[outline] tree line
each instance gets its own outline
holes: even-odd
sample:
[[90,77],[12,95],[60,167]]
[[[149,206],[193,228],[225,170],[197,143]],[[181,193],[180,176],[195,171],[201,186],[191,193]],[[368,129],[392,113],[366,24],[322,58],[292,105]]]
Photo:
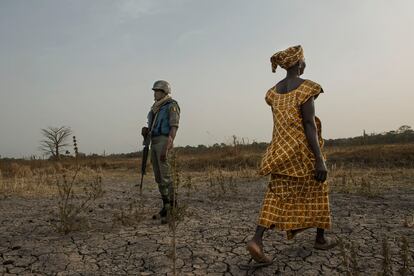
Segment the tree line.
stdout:
[[[364,130],[362,135],[348,138],[328,139],[324,140],[326,146],[355,146],[364,145],[387,144],[395,144],[414,143],[414,131],[410,125],[403,125],[395,130],[379,133],[373,133],[367,134]],[[62,158],[70,158],[71,154],[67,149],[70,144],[68,141],[73,133],[70,127],[63,126],[61,127],[51,127],[41,130],[43,140],[41,140],[39,149],[51,159],[58,160]],[[176,147],[181,153],[186,154],[205,153],[213,151],[219,151],[231,147],[241,149],[246,149],[254,151],[264,151],[269,143],[255,141],[251,143],[243,139],[239,139],[234,134],[232,143],[228,144],[224,143],[216,143],[210,146],[202,145],[192,146],[188,145],[183,147]],[[141,150],[136,152],[105,155],[100,155],[95,153],[88,155],[79,152],[79,157],[91,157],[136,158],[141,156]]]
[[353,146],[364,145],[387,144],[395,144],[414,143],[414,130],[410,127],[412,126],[404,125],[397,129],[381,133],[375,133],[367,134],[364,130],[362,135],[360,136],[348,138],[330,139],[325,140],[325,146]]

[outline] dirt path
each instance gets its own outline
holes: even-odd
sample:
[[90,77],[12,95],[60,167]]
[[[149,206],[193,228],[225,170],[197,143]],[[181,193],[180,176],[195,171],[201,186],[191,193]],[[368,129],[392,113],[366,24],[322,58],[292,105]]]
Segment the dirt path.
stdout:
[[[114,219],[114,214],[125,208],[139,196],[132,182],[112,179],[104,182],[106,194],[98,200],[97,205],[89,214],[88,230],[74,232],[67,235],[57,233],[49,223],[54,219],[50,212],[56,209],[56,202],[49,198],[26,199],[16,196],[0,199],[0,275],[171,275],[172,261],[167,256],[170,251],[170,235],[168,227],[152,220],[151,215],[158,211],[160,202],[155,187],[145,190],[144,220],[132,226],[122,225]],[[339,247],[327,252],[313,250],[314,230],[310,230],[297,237],[294,241],[286,241],[284,232],[268,231],[265,235],[265,251],[275,259],[274,265],[254,271],[243,271],[237,266],[248,261],[245,243],[252,236],[266,184],[262,181],[252,183],[238,183],[238,191],[219,199],[211,197],[206,188],[193,191],[189,198],[183,193],[182,197],[188,206],[188,215],[178,227],[178,264],[179,275],[275,275],[278,270],[280,275],[341,275],[345,273],[341,251]],[[410,274],[414,275],[414,228],[404,227],[404,221],[407,216],[414,215],[414,188],[385,193],[380,197],[369,198],[360,196],[332,193],[331,198],[333,221],[333,229],[327,235],[340,237],[347,242],[355,241],[358,266],[363,275],[373,275],[382,269],[382,240],[386,234],[390,247],[392,268],[396,272],[402,265],[400,254],[400,238],[405,235],[410,245]]]

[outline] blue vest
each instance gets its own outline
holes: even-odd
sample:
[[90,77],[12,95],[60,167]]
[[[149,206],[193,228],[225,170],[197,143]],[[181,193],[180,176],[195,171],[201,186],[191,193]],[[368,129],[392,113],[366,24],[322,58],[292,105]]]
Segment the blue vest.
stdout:
[[[161,107],[156,118],[156,121],[152,130],[152,136],[158,136],[163,135],[168,136],[170,131],[169,114],[170,105],[175,101],[169,101]],[[149,128],[151,128],[151,125],[154,118],[154,114],[151,110],[148,115],[148,118]]]

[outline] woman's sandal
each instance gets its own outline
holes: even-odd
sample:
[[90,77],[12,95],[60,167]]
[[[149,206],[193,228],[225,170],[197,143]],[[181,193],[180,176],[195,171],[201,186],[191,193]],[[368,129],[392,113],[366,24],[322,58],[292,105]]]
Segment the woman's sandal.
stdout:
[[265,266],[270,265],[273,261],[273,260],[266,256],[263,252],[263,248],[256,243],[255,241],[251,240],[247,243],[247,244],[246,248],[249,252],[252,257],[252,259],[256,262],[258,266]]
[[274,262],[272,261],[271,261],[267,263],[250,263],[254,260],[251,257],[248,263],[249,264],[240,264],[239,267],[242,270],[246,270],[255,269],[268,266],[272,264]]
[[327,238],[324,240],[327,242],[323,243],[319,243],[315,241],[314,248],[314,249],[321,250],[328,250],[336,246],[338,241]]

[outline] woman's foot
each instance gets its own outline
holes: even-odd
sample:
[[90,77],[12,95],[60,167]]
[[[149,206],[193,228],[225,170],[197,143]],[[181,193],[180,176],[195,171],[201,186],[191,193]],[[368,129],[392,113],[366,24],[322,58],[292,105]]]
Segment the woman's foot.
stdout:
[[270,264],[272,263],[272,259],[265,255],[263,251],[263,245],[261,241],[256,241],[254,238],[247,243],[247,247],[246,248],[250,254],[253,259],[254,260],[258,263],[265,264]]
[[328,250],[336,246],[337,245],[337,241],[333,239],[326,238],[322,237],[324,238],[317,238],[315,241],[314,248],[318,250]]

